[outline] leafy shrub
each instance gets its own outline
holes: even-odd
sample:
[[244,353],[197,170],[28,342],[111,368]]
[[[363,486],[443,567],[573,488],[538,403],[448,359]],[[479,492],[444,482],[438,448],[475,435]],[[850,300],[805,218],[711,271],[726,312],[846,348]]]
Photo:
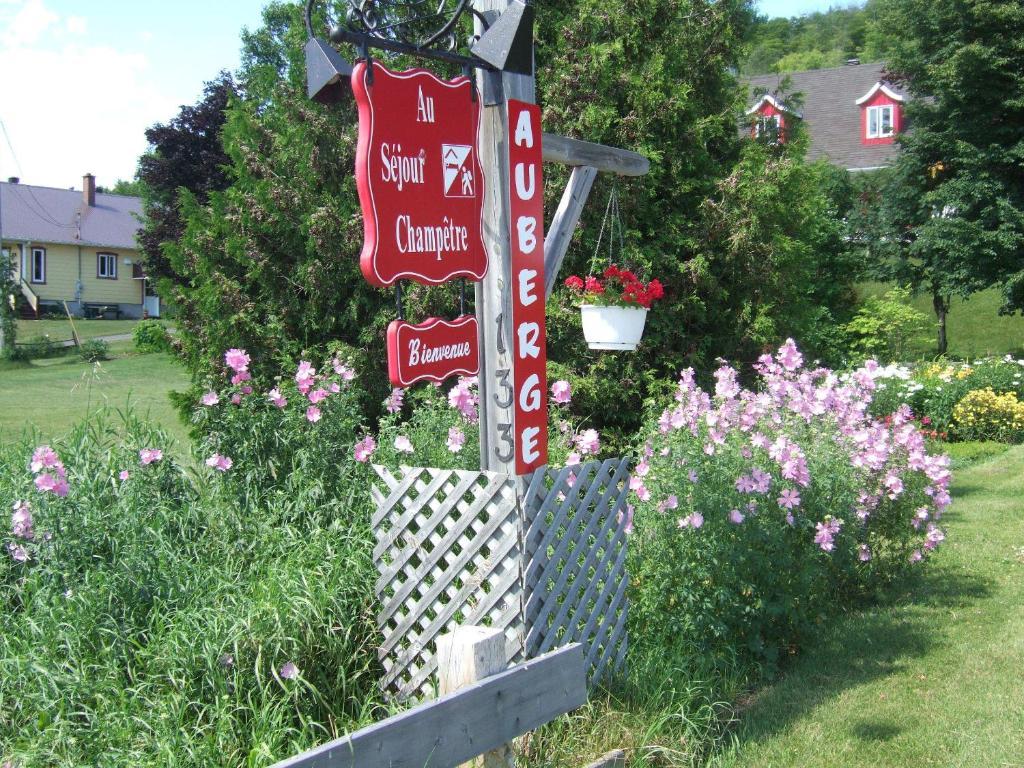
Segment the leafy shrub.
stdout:
[[230,349],[224,354],[224,379],[209,382],[209,388],[193,406],[192,420],[205,456],[227,456],[238,466],[230,475],[235,486],[245,495],[257,500],[268,494],[289,494],[292,475],[297,473],[309,486],[307,493],[329,499],[352,498],[356,486],[365,485],[366,471],[354,457],[354,447],[360,434],[362,390],[355,384],[356,370],[336,355],[313,362],[302,360],[284,376],[278,376],[271,391],[255,392],[249,370],[249,355],[242,349]]
[[905,359],[908,347],[920,339],[935,326],[928,316],[908,304],[912,295],[908,288],[894,288],[881,297],[873,296],[866,298],[852,320],[844,327],[851,338],[854,351],[864,356],[873,356],[888,362]]
[[133,330],[133,341],[137,350],[144,353],[168,351],[170,347],[170,338],[166,328],[162,323],[154,319],[145,319],[137,323]]
[[97,362],[109,359],[109,344],[105,341],[101,339],[92,339],[82,342],[78,349],[78,353],[82,360],[86,362]]
[[989,386],[968,393],[953,409],[953,419],[956,434],[961,438],[967,440],[990,440],[1009,443],[1017,443],[1024,439],[1024,403],[1020,402],[1014,392],[998,394]]
[[172,460],[167,435],[129,416],[125,424],[95,421],[79,426],[57,450],[7,442],[0,447],[0,505],[13,512],[10,529],[0,530],[0,657],[7,663],[0,678],[0,756],[16,765],[113,765],[164,766],[169,762],[209,766],[266,765],[364,724],[377,713],[375,634],[371,610],[373,571],[365,484],[354,484],[356,498],[326,498],[313,479],[296,472],[282,480],[289,493],[239,499],[229,478],[246,467],[237,464],[222,474],[211,468],[188,472]]
[[789,341],[775,358],[763,355],[757,367],[764,387],[760,392],[741,389],[734,369],[719,368],[713,395],[696,386],[692,369],[684,371],[672,402],[652,426],[631,484],[637,499],[631,569],[634,587],[631,622],[644,629],[633,636],[653,647],[689,647],[693,652],[721,656],[737,654],[772,663],[798,644],[803,634],[838,605],[872,593],[894,581],[945,537],[936,524],[949,503],[947,458],[928,455],[924,438],[906,407],[886,423],[867,416],[877,366],[861,369],[843,380],[827,369],[805,370],[797,348]]

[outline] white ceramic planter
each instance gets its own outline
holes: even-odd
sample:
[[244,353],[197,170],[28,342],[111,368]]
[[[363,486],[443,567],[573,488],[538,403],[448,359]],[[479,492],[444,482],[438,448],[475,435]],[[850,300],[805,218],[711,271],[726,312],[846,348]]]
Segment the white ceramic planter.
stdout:
[[642,337],[648,310],[640,307],[581,305],[582,326],[585,338],[590,349],[634,351]]

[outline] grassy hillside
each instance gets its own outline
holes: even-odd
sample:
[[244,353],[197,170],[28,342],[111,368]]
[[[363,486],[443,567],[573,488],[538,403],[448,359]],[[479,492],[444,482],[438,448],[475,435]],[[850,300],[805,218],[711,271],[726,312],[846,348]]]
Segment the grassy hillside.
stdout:
[[[999,316],[998,311],[1001,300],[999,290],[991,289],[977,294],[968,300],[954,298],[947,322],[949,357],[968,359],[990,355],[1001,356],[1007,354],[1024,357],[1024,316]],[[913,355],[923,358],[935,357],[936,343],[933,336],[922,340],[912,346]],[[862,283],[858,287],[859,298],[886,293],[890,286],[883,283]],[[913,298],[912,305],[931,319],[935,319],[930,297],[921,295]]]
[[35,428],[44,439],[52,439],[65,433],[88,414],[104,407],[122,409],[131,404],[137,415],[149,417],[185,444],[185,428],[179,421],[168,399],[169,391],[188,388],[188,377],[183,368],[166,354],[148,354],[122,357],[94,365],[81,362],[76,355],[21,364],[0,363],[0,441],[10,441]]

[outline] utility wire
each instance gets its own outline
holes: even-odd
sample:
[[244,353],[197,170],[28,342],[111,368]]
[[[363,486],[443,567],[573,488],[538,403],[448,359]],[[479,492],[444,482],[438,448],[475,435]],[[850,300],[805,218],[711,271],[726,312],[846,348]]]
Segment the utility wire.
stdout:
[[[70,230],[74,228],[72,224],[68,223],[63,223],[55,219],[46,211],[45,207],[37,198],[31,186],[26,184],[21,188],[27,191],[34,202],[35,206],[30,205],[24,195],[22,198],[31,213],[32,213],[45,222],[57,227]],[[15,152],[7,130],[3,120],[0,117],[0,130],[3,134],[8,148],[19,174],[23,175],[23,169]]]

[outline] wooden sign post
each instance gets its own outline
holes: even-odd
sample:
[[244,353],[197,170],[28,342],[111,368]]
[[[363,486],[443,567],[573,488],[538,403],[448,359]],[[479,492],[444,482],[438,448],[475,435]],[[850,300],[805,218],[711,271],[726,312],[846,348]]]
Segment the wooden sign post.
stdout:
[[[478,142],[480,160],[485,180],[486,195],[483,208],[483,238],[489,261],[488,272],[476,286],[475,304],[480,330],[480,415],[481,469],[516,476],[517,441],[515,432],[514,339],[512,292],[513,287],[510,213],[509,206],[509,134],[507,100],[511,99],[531,104],[535,102],[535,85],[533,76],[508,73],[494,74],[478,71],[477,80],[479,93],[490,93],[491,89],[485,79],[501,80],[501,90],[495,104],[484,106]],[[492,23],[509,4],[509,0],[473,0],[474,9]],[[483,23],[476,18],[477,34],[483,33]]]

